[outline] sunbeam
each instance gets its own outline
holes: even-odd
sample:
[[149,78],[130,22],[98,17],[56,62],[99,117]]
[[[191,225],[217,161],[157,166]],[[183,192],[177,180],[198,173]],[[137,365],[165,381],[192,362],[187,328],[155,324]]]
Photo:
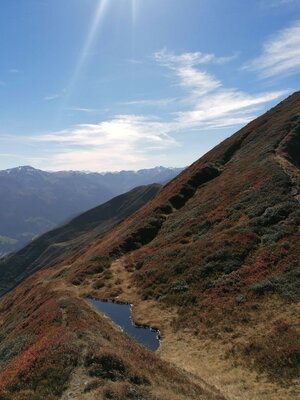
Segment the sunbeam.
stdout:
[[[131,0],[131,49],[131,58],[135,60],[136,54],[136,26],[138,14],[138,5],[137,0]],[[133,63],[131,66],[131,78],[133,79],[135,72],[135,66]]]
[[138,6],[137,5],[137,0],[131,0],[132,19],[132,26],[134,27],[136,23],[137,19]]
[[72,89],[75,87],[83,68],[88,61],[90,52],[97,34],[101,25],[103,21],[109,4],[109,0],[99,0],[98,6],[96,10],[95,16],[91,25],[91,28],[87,36],[85,43],[83,47],[78,61],[74,72],[70,81],[68,89],[68,93],[72,92]]
[[62,99],[61,105],[57,115],[57,122],[61,119],[69,101],[72,96],[74,90],[79,80],[83,70],[89,59],[90,54],[95,40],[105,16],[110,0],[100,0],[95,10],[95,15],[83,46],[77,63],[73,73],[69,82],[65,90],[65,94]]

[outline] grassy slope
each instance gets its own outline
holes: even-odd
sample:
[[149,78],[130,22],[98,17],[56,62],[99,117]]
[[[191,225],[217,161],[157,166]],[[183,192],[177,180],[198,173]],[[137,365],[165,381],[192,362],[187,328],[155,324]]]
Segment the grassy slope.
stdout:
[[151,353],[136,345],[117,329],[106,319],[100,316],[85,300],[78,297],[75,292],[60,285],[47,282],[47,274],[43,272],[31,278],[8,295],[1,303],[0,383],[0,398],[4,400],[37,400],[42,398],[48,400],[60,399],[65,394],[68,398],[93,399],[151,399],[184,399],[223,400],[222,396],[210,393],[191,381],[188,376]]
[[[44,235],[9,259],[5,265],[7,269],[12,268],[15,273],[28,265],[53,266],[33,275],[4,297],[0,304],[0,398],[8,400],[37,400],[42,398],[47,400],[76,398],[85,399],[143,399],[147,400],[162,399],[177,400],[184,399],[223,400],[216,390],[161,360],[156,356],[135,344],[106,319],[100,316],[84,299],[91,293],[80,293],[75,286],[66,285],[63,279],[66,271],[65,267],[53,267],[63,255],[70,262],[70,254],[75,260],[78,256],[78,242],[84,247],[112,226],[144,204],[160,190],[160,184],[137,188],[79,216],[66,225]],[[59,250],[51,252],[51,247],[55,247],[60,243]],[[48,255],[52,252],[52,260]]]
[[[252,123],[211,151],[170,183],[148,204],[99,240],[95,240],[78,259],[34,275],[1,302],[2,345],[12,348],[7,339],[12,335],[17,342],[22,336],[26,345],[19,344],[14,354],[8,354],[6,370],[0,377],[0,385],[12,392],[23,379],[29,383],[40,379],[40,370],[32,378],[26,368],[14,374],[14,365],[20,365],[19,357],[25,357],[29,337],[35,347],[39,341],[31,324],[32,311],[25,312],[28,302],[21,304],[26,292],[30,296],[37,290],[37,296],[29,302],[33,308],[38,307],[38,298],[43,297],[47,280],[52,288],[48,303],[37,318],[43,339],[50,330],[63,326],[64,317],[59,320],[59,310],[74,311],[74,318],[58,336],[61,341],[92,317],[88,310],[86,320],[82,314],[86,310],[80,297],[92,294],[98,297],[116,297],[135,302],[137,318],[141,322],[150,322],[161,328],[165,339],[161,351],[161,357],[169,360],[220,387],[228,399],[296,399],[299,393],[297,386],[299,375],[299,287],[296,282],[299,277],[299,150],[300,120],[300,92],[296,94]],[[145,366],[139,357],[135,356],[126,360],[129,366],[133,363],[151,382],[156,376],[160,398],[175,398],[176,389],[180,398],[201,398],[201,390],[183,379],[180,373],[172,380],[166,370],[156,373],[146,367],[163,362],[155,357]],[[47,344],[47,356],[53,357],[59,369],[64,363],[77,371],[83,366],[89,375],[89,361],[73,361],[73,351],[78,358],[79,342],[72,335],[68,339],[68,347],[63,347],[63,354],[69,360],[59,361],[55,351],[62,351],[57,343]],[[125,357],[126,347],[121,341],[118,347],[113,338],[111,351],[118,357]],[[83,327],[87,336],[95,334],[95,325]],[[46,382],[44,386],[53,395],[53,383]],[[154,396],[154,387],[150,385],[147,396]],[[60,296],[65,297],[66,306],[59,305]],[[174,394],[163,395],[167,386]],[[25,331],[19,332],[20,322],[25,325]],[[13,324],[11,333],[7,335],[7,327]],[[37,353],[37,360],[43,360],[42,353]],[[112,382],[110,378],[99,389]],[[21,383],[22,390],[27,388],[26,383]],[[180,391],[174,387],[180,383]],[[60,387],[66,384],[69,375]],[[56,289],[54,297],[52,284]],[[141,385],[144,391],[148,385]],[[42,368],[47,365],[40,361]]]
[[136,188],[86,212],[75,218],[66,224],[42,235],[23,248],[0,263],[0,295],[9,290],[32,273],[44,267],[49,267],[58,263],[60,260],[73,258],[83,251],[84,247],[97,238],[98,238],[122,220],[133,213],[141,207],[154,196],[160,190],[161,186],[156,184],[145,186],[141,186]]
[[[207,154],[164,188],[156,198],[99,242],[94,244],[86,255],[72,266],[70,282],[80,281],[85,284],[85,271],[93,271],[98,262],[90,262],[92,255],[106,254],[114,260],[127,253],[127,269],[131,272],[127,278],[130,284],[138,288],[138,297],[144,301],[153,301],[158,305],[176,307],[177,311],[172,322],[174,333],[188,329],[192,337],[190,342],[209,339],[220,348],[220,357],[229,359],[230,366],[235,363],[255,373],[256,378],[275,383],[282,389],[295,387],[299,378],[299,354],[300,350],[298,317],[299,307],[299,261],[300,257],[299,232],[299,151],[300,119],[300,93],[297,93],[252,123]],[[101,289],[110,277],[110,272],[106,270],[98,275],[93,287],[110,296],[120,295],[119,289],[109,291]],[[294,398],[294,393],[291,389],[291,397],[287,389],[286,398]],[[157,315],[157,325],[163,323]]]
[[98,173],[84,173],[68,171],[54,172],[48,172],[35,169],[31,167],[20,167],[0,172],[0,236],[8,237],[14,241],[0,241],[0,256],[19,250],[27,244],[34,238],[52,229],[58,225],[64,223],[69,219],[118,195],[126,192],[137,186],[155,183],[167,182],[179,173],[181,169],[171,169],[163,167],[137,171],[126,171],[102,174]]

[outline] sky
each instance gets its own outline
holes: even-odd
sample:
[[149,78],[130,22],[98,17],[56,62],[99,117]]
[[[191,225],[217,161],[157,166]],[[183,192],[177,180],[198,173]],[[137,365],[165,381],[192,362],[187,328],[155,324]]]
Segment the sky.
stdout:
[[210,149],[299,88],[300,76],[300,0],[8,0],[2,0],[0,18],[0,170],[25,165],[47,170],[71,170],[104,171],[133,170],[157,166],[178,167],[189,165]]

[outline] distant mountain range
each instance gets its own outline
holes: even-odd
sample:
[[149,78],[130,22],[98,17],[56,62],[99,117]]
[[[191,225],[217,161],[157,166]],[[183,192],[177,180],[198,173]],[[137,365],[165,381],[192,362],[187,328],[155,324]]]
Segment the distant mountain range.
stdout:
[[173,168],[158,167],[136,171],[128,171],[101,173],[71,171],[51,172],[42,171],[29,166],[24,166],[0,171],[0,256],[19,249],[28,243],[35,237],[49,230],[75,216],[135,187],[155,183],[165,183],[174,178],[183,169],[179,168]]

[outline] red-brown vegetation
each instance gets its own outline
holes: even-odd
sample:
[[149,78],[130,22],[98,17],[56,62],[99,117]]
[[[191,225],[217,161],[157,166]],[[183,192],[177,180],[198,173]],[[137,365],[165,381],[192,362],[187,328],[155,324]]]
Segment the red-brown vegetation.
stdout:
[[[14,349],[1,364],[0,383],[4,398],[11,399],[20,391],[36,391],[46,398],[53,399],[61,395],[79,364],[84,368],[89,379],[88,391],[101,391],[101,398],[131,398],[126,395],[135,390],[147,399],[151,399],[153,384],[179,393],[180,398],[201,398],[204,392],[178,371],[137,346],[114,329],[110,329],[110,324],[95,314],[75,293],[83,295],[110,289],[111,297],[119,295],[119,290],[112,281],[111,263],[127,254],[127,270],[131,280],[125,283],[134,288],[141,302],[151,300],[159,307],[177,311],[169,322],[174,334],[187,330],[200,340],[210,339],[227,348],[227,354],[220,354],[247,369],[261,374],[283,386],[291,386],[299,376],[299,327],[295,318],[295,306],[299,304],[300,218],[299,191],[300,181],[298,149],[300,130],[300,93],[296,93],[225,141],[195,163],[162,189],[154,199],[102,237],[92,241],[79,256],[36,274],[4,298],[0,304],[1,336],[4,349],[10,345]],[[207,393],[204,398],[218,398]],[[0,353],[7,354],[1,346]]]

